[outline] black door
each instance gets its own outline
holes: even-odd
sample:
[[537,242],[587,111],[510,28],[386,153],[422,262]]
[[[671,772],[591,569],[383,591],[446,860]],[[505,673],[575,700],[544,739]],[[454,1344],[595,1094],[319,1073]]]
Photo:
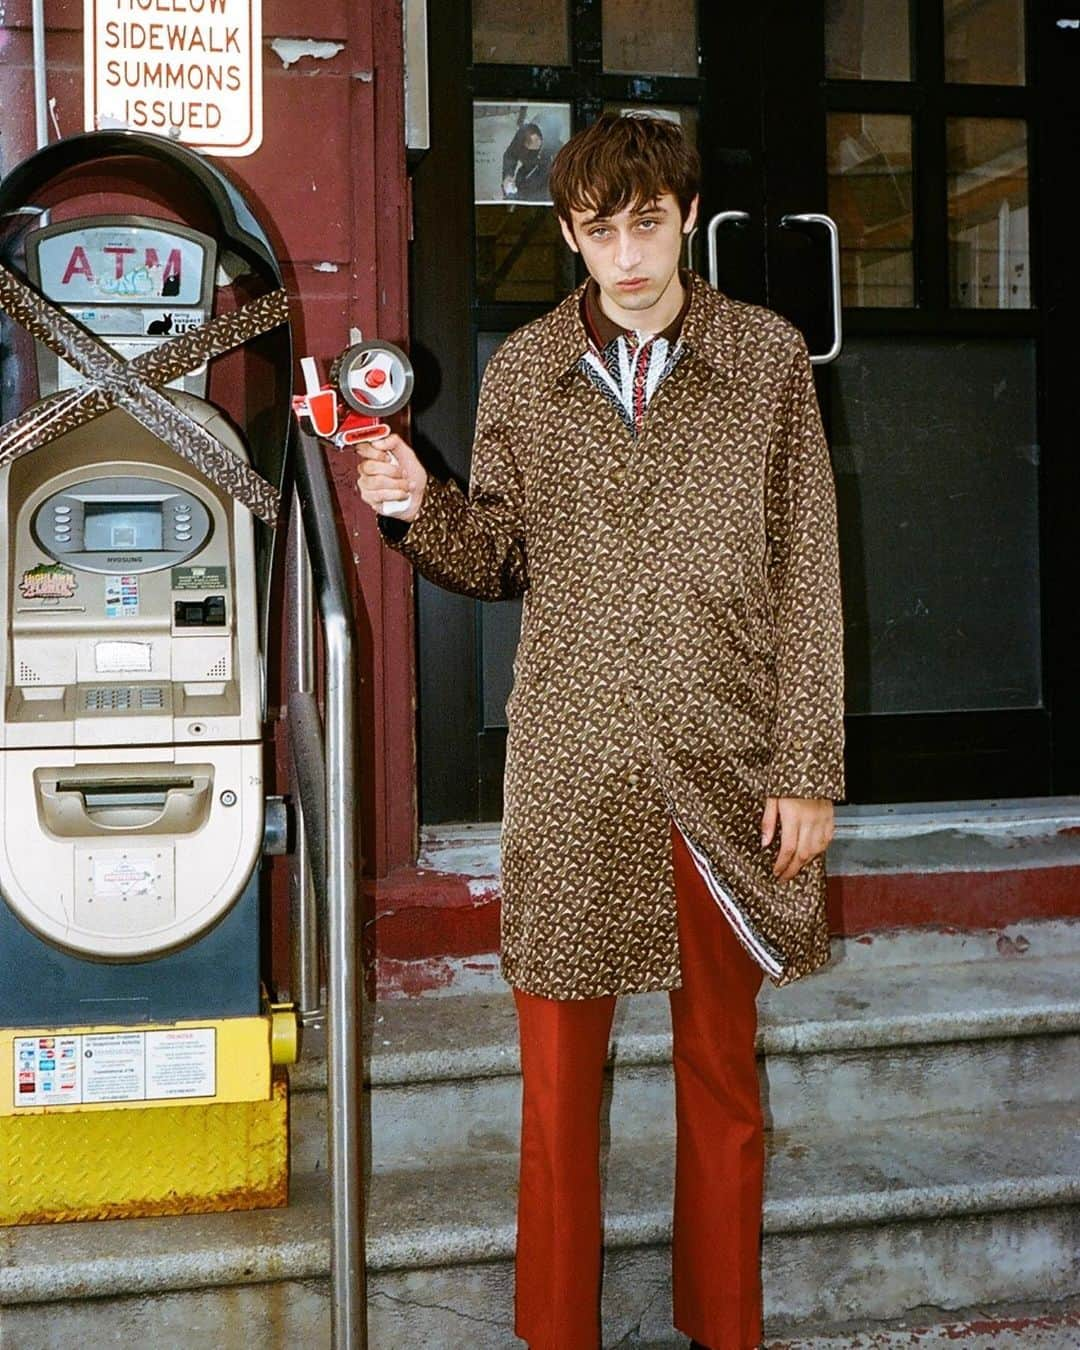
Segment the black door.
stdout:
[[[1043,139],[1055,93],[1050,69],[1038,69],[1046,44],[1064,30],[1027,15],[1021,0],[833,0],[765,7],[757,34],[727,6],[704,7],[705,50],[755,52],[709,101],[705,136],[711,216],[724,212],[714,227],[720,289],[771,305],[799,323],[820,358],[819,387],[839,491],[846,637],[847,764],[850,799],[872,801],[1029,795],[1069,790],[1072,756],[1051,710],[1073,701],[1068,687],[1070,614],[1059,613],[1040,561],[1052,546],[1054,515],[1046,490],[1065,447],[1048,416],[1047,325],[1040,232],[1047,203],[1037,189],[1051,163]],[[831,295],[838,290],[844,343],[838,357]],[[832,221],[839,239],[838,277],[828,247]]]
[[[1077,294],[1062,213],[1051,211],[1053,163],[1064,164],[1078,116],[1065,102],[1065,76],[1080,34],[1054,15],[1028,16],[1021,0],[804,0],[798,4],[697,5],[687,0],[546,0],[522,13],[493,0],[431,8],[433,147],[415,174],[414,337],[418,366],[417,444],[435,471],[467,479],[472,410],[483,362],[507,332],[552,307],[580,278],[521,148],[547,153],[605,108],[647,107],[680,120],[703,154],[703,210],[691,260],[729,295],[775,307],[802,327],[817,361],[819,395],[832,448],[840,506],[846,640],[849,800],[867,802],[1031,795],[1075,790],[1078,773],[1077,624],[1070,599],[1067,517],[1076,475],[1063,416],[1067,338],[1062,301]],[[518,604],[480,604],[439,590],[419,582],[421,817],[426,822],[500,817],[506,700],[519,620]]]

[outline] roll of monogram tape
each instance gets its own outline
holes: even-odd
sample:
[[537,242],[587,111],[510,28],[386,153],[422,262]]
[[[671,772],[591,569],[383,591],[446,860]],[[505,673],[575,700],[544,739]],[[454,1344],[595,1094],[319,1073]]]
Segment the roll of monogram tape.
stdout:
[[386,417],[402,409],[411,398],[414,381],[414,371],[406,354],[391,343],[380,340],[368,340],[353,345],[335,362],[332,374],[345,401],[355,412],[369,416]]

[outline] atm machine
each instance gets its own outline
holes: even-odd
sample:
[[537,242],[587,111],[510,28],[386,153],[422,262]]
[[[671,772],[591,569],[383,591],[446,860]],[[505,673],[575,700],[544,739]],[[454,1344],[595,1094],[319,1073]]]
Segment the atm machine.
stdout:
[[[34,349],[38,400],[19,419],[40,443],[28,453],[0,427],[0,1191],[0,1224],[262,1207],[287,1203],[287,1064],[295,1057],[295,1018],[270,1004],[262,982],[261,863],[268,833],[264,776],[264,647],[270,610],[273,530],[237,497],[229,472],[239,463],[280,490],[288,437],[291,358],[288,324],[263,320],[257,364],[272,385],[247,427],[207,400],[208,363],[181,351],[187,369],[156,391],[223,450],[226,472],[208,473],[138,410],[154,393],[127,392],[107,358],[97,379],[39,340]],[[20,226],[2,259],[10,274],[134,368],[212,322],[219,284],[243,273],[263,292],[281,287],[281,274],[265,234],[231,183],[212,164],[176,143],[112,131],[71,138],[36,153],[0,185],[0,213]],[[197,229],[154,214],[93,215],[27,211],[74,167],[112,165],[127,179],[163,171],[215,226]],[[244,340],[243,309],[234,330],[207,350]],[[86,416],[87,385],[97,390],[98,411]]]

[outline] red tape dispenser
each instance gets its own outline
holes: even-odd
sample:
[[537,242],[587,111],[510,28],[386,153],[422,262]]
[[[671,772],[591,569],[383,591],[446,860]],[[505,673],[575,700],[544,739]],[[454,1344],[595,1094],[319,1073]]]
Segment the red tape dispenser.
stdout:
[[[329,383],[320,383],[315,358],[301,358],[306,392],[293,398],[294,413],[307,419],[316,435],[328,440],[341,449],[388,435],[391,429],[384,419],[404,408],[413,393],[414,371],[406,354],[391,343],[380,340],[363,341],[354,329],[352,345],[332,363]],[[399,514],[410,507],[410,498],[403,501],[382,503],[382,514]]]

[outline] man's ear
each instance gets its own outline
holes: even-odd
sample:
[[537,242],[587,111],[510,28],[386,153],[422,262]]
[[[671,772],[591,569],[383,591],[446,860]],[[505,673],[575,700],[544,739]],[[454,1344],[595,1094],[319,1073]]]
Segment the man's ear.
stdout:
[[560,215],[558,219],[561,231],[566,242],[570,249],[575,253],[580,252],[579,248],[574,237],[572,229],[568,224],[564,218]]
[[700,197],[696,193],[690,204],[686,218],[682,225],[682,233],[687,236],[695,226],[697,220]]

